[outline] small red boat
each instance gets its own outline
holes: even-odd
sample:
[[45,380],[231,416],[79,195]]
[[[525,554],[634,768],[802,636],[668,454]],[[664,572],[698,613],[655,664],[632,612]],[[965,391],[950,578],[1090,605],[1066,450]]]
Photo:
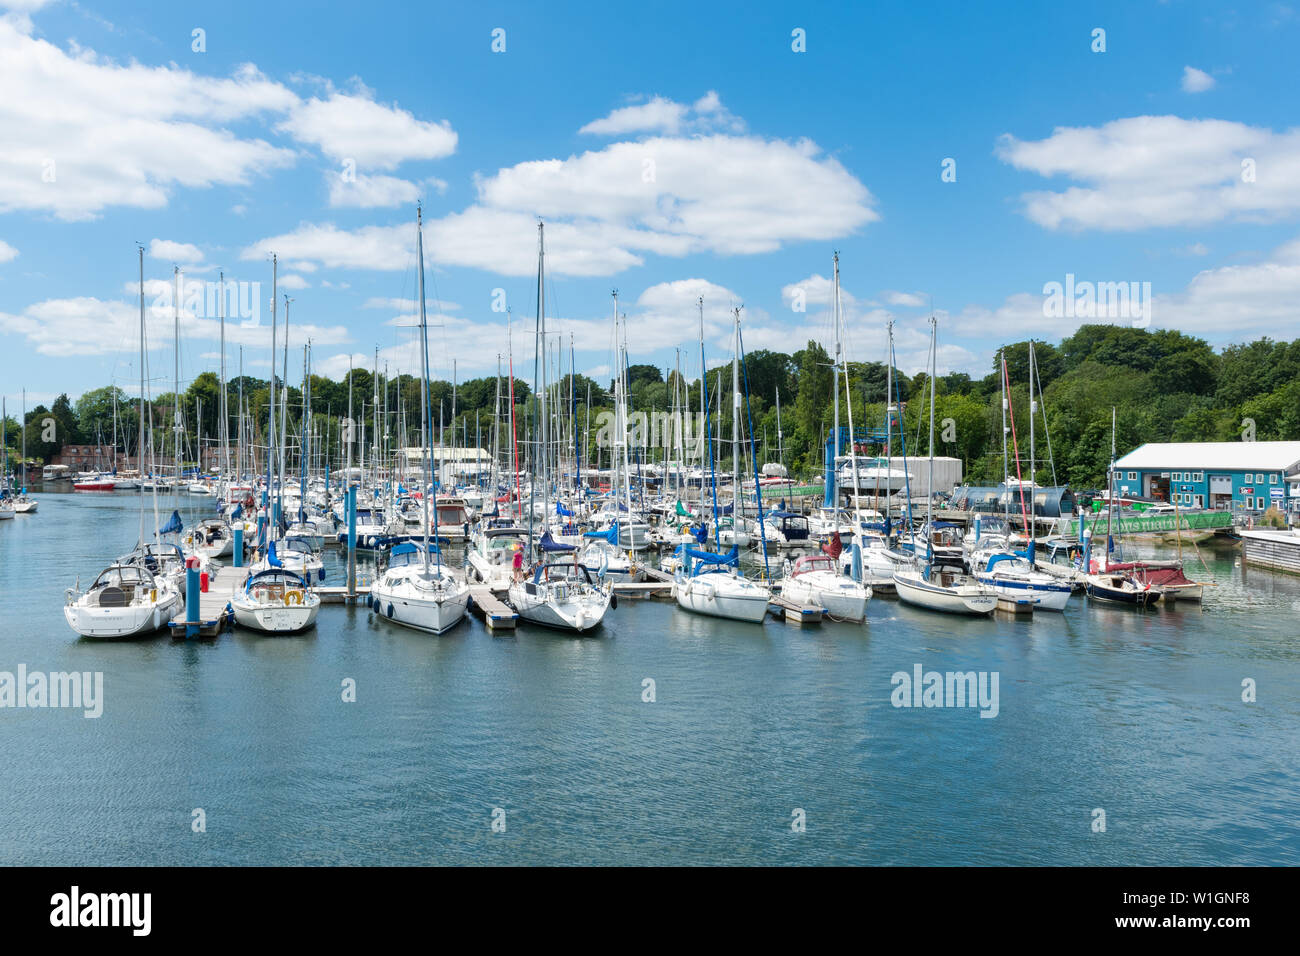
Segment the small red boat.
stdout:
[[116,486],[113,481],[93,480],[84,482],[74,482],[73,487],[75,491],[112,492]]

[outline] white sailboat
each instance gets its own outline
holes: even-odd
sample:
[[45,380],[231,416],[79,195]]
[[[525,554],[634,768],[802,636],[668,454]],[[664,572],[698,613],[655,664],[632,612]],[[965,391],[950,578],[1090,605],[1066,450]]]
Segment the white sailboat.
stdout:
[[[422,367],[421,383],[422,443],[429,453],[421,455],[423,471],[421,502],[423,509],[423,543],[420,547],[408,540],[392,547],[386,571],[371,587],[371,607],[378,613],[397,624],[440,635],[462,621],[467,613],[470,597],[469,585],[452,569],[442,563],[440,549],[430,539],[430,500],[436,485],[431,481],[429,464],[433,447],[428,385],[429,369],[422,232],[422,210],[417,210],[417,257]],[[438,509],[435,502],[432,519],[434,540],[438,534]]]
[[857,623],[864,622],[868,603],[872,595],[872,589],[841,573],[833,556],[829,554],[803,555],[792,566],[787,560],[781,587],[782,596],[801,604],[822,607],[833,619]]
[[306,580],[298,574],[283,568],[270,568],[250,575],[245,584],[244,592],[231,599],[231,606],[237,623],[243,627],[267,633],[292,634],[304,631],[314,625],[321,603],[320,597],[311,590]]
[[[894,573],[894,582],[899,598],[906,603],[939,612],[974,615],[989,615],[997,608],[998,592],[973,578],[952,568],[935,563],[930,529],[934,527],[932,508],[933,496],[927,496],[926,551],[923,565]],[[937,324],[933,315],[930,320],[931,330],[930,357],[930,473],[928,486],[933,488],[935,380]]]
[[[541,559],[525,580],[512,582],[508,591],[508,601],[523,619],[531,623],[583,633],[599,627],[612,602],[612,590],[608,585],[597,586],[588,569],[576,560],[576,546],[554,542],[548,530],[539,541]],[[533,491],[540,487],[542,494],[542,514],[548,516],[550,496],[549,463],[550,447],[547,405],[546,363],[543,357],[538,363],[538,377],[536,382],[535,429],[541,440],[536,447],[540,466],[539,481],[533,482]],[[538,222],[538,295],[536,324],[537,354],[544,357],[545,330],[544,225]],[[573,554],[573,561],[548,562],[548,555]],[[537,515],[535,506],[529,508],[529,539]]]
[[[65,618],[72,630],[84,637],[104,639],[121,639],[147,636],[163,628],[184,605],[184,598],[173,577],[165,573],[157,575],[145,564],[119,561],[103,571],[85,592],[80,592],[75,587],[67,590],[64,610]],[[142,465],[145,444],[144,381],[145,319],[143,268],[143,246],[139,251],[141,381],[138,447]],[[140,498],[140,542],[143,549],[144,499]]]
[[[766,617],[772,594],[767,586],[744,577],[739,568],[739,546],[734,544],[729,552],[707,551],[683,546],[678,549],[679,566],[675,577],[673,591],[679,607],[695,613],[760,624]],[[733,387],[739,396],[738,364],[740,348],[738,308],[734,313]],[[714,482],[715,548],[718,540],[716,486]],[[709,467],[714,470],[711,433],[708,442]],[[733,431],[733,454],[739,456],[738,434]],[[701,317],[701,368],[705,370],[702,321]],[[707,391],[707,378],[702,374],[701,389]]]

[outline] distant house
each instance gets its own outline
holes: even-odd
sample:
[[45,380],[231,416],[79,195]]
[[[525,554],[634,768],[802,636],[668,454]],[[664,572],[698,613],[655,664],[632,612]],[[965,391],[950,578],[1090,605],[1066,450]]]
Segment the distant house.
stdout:
[[1300,441],[1260,441],[1256,442],[1217,442],[1147,443],[1118,459],[1113,467],[1117,494],[1141,496],[1190,508],[1261,512],[1271,507],[1294,511],[1300,504]]
[[111,470],[114,464],[112,451],[93,444],[81,445],[65,444],[53,458],[51,464],[65,465],[74,471],[83,471],[99,469]]

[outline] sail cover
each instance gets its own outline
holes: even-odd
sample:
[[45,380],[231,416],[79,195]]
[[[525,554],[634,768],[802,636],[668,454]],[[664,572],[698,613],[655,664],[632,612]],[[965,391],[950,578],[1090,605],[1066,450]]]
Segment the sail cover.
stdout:
[[544,552],[552,553],[561,552],[572,552],[576,550],[575,546],[559,543],[554,540],[549,530],[542,535],[539,542],[540,546]]

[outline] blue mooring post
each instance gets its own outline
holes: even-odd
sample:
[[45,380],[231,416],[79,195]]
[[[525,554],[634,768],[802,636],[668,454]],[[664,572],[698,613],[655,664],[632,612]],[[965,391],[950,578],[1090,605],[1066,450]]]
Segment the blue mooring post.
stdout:
[[838,507],[838,503],[835,499],[835,480],[836,458],[838,454],[839,434],[831,435],[828,431],[828,438],[825,449],[824,507]]
[[200,571],[196,568],[188,567],[186,571],[186,638],[192,638],[198,636],[199,629],[200,597]]
[[238,568],[243,567],[244,555],[244,528],[241,526],[235,528],[233,532],[233,558],[232,563],[234,567]]
[[356,567],[356,525],[357,503],[357,487],[349,483],[346,490],[345,509],[347,521],[347,599],[351,602],[355,601],[357,594]]

